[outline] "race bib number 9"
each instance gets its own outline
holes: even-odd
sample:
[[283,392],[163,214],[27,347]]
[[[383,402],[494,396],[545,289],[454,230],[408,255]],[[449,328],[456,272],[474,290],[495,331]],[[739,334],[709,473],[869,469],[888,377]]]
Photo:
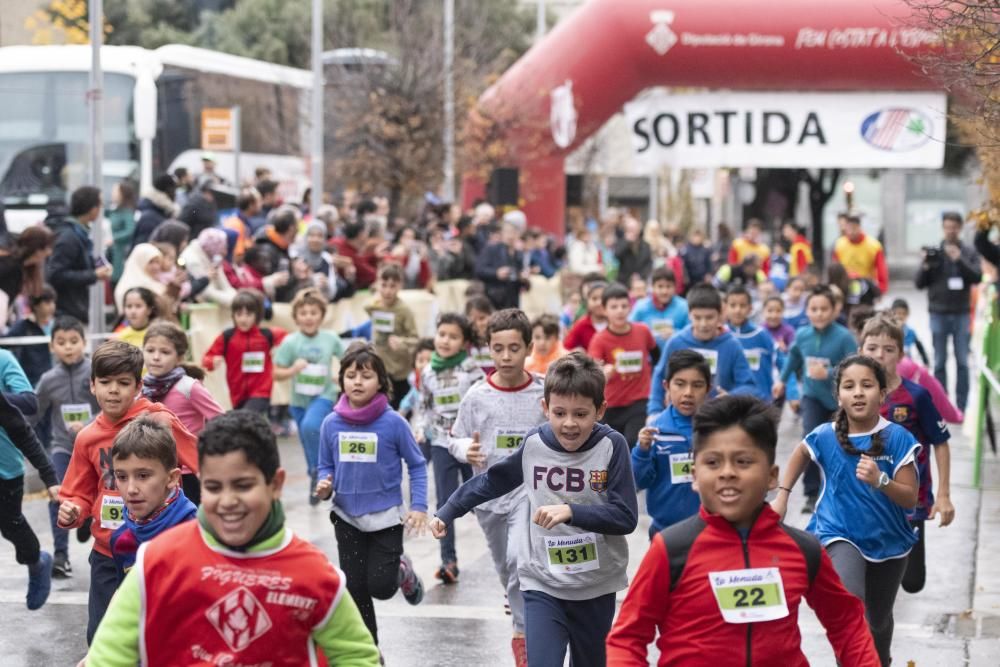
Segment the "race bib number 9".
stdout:
[[692,470],[693,464],[692,454],[688,452],[684,453],[670,454],[669,458],[670,462],[671,480],[671,484],[681,484],[693,482]]
[[244,373],[263,373],[265,362],[265,352],[261,351],[254,352],[250,351],[242,353],[241,371]]
[[747,623],[774,620],[786,617],[789,613],[786,603],[780,571],[776,568],[757,568],[750,569],[715,572],[710,572],[708,576],[720,610],[724,620],[729,623]]
[[114,530],[121,526],[124,522],[124,514],[125,508],[123,499],[118,496],[103,495],[102,499],[100,517],[100,524],[102,528]]
[[616,371],[621,374],[627,374],[638,373],[642,371],[644,353],[641,351],[621,351],[616,355],[615,364]]
[[377,459],[378,436],[374,433],[363,433],[341,432],[339,436],[339,450],[341,462],[375,463]]
[[549,569],[552,573],[563,574],[571,574],[600,569],[597,551],[595,533],[582,533],[573,536],[553,537],[544,537]]
[[296,376],[295,383],[295,392],[301,395],[308,396],[316,396],[322,393],[326,385],[329,374],[329,367],[322,364],[309,364]]
[[394,332],[395,326],[395,313],[383,311],[374,311],[372,314],[372,329],[377,332],[390,334]]
[[433,395],[434,405],[437,410],[441,412],[452,412],[457,411],[461,400],[461,396],[458,387],[451,387],[453,388],[442,389],[434,391]]
[[91,417],[91,408],[89,404],[62,404],[61,411],[62,418],[65,424],[69,424],[78,422],[84,424],[90,421]]
[[512,451],[519,448],[524,438],[524,433],[520,431],[505,430],[501,429],[497,433],[495,441],[495,449],[505,451]]

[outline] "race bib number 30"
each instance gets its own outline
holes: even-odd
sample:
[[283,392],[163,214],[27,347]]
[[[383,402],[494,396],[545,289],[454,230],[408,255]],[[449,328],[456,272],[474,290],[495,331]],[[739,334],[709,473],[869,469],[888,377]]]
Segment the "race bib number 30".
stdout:
[[502,429],[497,432],[495,443],[496,450],[509,451],[515,450],[522,444],[524,437],[524,433],[520,431],[515,431]]
[[710,572],[708,576],[720,610],[725,621],[729,623],[747,623],[774,620],[786,617],[789,613],[787,606],[780,572],[778,568],[757,568],[752,569]]
[[375,463],[377,459],[378,436],[374,433],[363,433],[341,432],[339,436],[339,450],[341,462]]
[[596,536],[592,533],[582,533],[573,536],[551,537],[544,537],[549,570],[554,573],[561,574],[571,574],[599,569],[599,559],[597,553]]
[[308,396],[316,396],[322,393],[326,385],[329,374],[329,367],[322,364],[309,364],[295,377],[295,392],[301,395]]
[[118,496],[103,495],[102,499],[100,517],[100,523],[102,528],[114,530],[121,526],[124,522],[124,510],[125,512],[124,500]]
[[688,452],[686,453],[670,454],[669,458],[670,462],[671,480],[671,484],[680,484],[693,482],[692,469],[693,463],[692,454]]
[[244,373],[263,373],[265,362],[265,352],[261,351],[254,352],[249,351],[243,353],[242,358],[241,371]]

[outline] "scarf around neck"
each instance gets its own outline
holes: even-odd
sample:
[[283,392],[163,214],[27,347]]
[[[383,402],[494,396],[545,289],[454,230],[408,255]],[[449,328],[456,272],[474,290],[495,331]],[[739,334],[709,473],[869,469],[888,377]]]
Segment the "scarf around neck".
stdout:
[[206,518],[204,506],[198,507],[197,516],[200,526],[218,543],[228,549],[239,552],[247,552],[257,545],[273,537],[284,528],[285,516],[280,500],[274,500],[267,518],[254,535],[245,545],[231,545],[224,542],[213,529]]
[[150,373],[144,374],[142,392],[145,397],[154,402],[162,402],[167,393],[171,390],[176,383],[187,374],[183,366],[178,366],[163,376],[155,376]]
[[463,349],[458,354],[445,358],[441,357],[436,351],[432,351],[431,364],[432,369],[436,372],[453,368],[461,364],[467,358],[467,351]]
[[388,406],[388,397],[383,393],[379,392],[364,406],[360,408],[356,408],[352,407],[346,395],[341,395],[334,409],[337,414],[350,423],[360,425],[365,424],[369,424],[377,419],[385,411]]
[[169,527],[191,519],[195,517],[197,510],[195,506],[185,495],[181,489],[177,488],[166,500],[164,505],[145,518],[141,519],[134,518],[129,510],[125,514],[125,523],[137,537],[140,544],[152,539]]

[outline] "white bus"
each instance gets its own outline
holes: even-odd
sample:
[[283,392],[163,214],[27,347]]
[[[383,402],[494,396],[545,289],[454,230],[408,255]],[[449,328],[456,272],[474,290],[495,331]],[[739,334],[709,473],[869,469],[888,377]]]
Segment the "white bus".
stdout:
[[[308,178],[309,100],[313,77],[307,71],[182,45],[167,45],[154,50],[125,46],[102,46],[102,66],[104,74],[104,157],[102,186],[107,200],[111,185],[125,176],[140,182],[140,191],[150,188],[153,176],[183,166],[196,176],[201,170],[201,108],[240,106],[242,119],[240,173],[236,179],[233,153],[215,152],[218,173],[232,182],[251,180],[255,167],[269,167],[285,199],[297,200]],[[87,100],[91,47],[85,46],[16,46],[0,48],[0,196],[10,231],[17,231],[44,218],[47,206],[68,201],[69,192],[86,183],[90,139]]]

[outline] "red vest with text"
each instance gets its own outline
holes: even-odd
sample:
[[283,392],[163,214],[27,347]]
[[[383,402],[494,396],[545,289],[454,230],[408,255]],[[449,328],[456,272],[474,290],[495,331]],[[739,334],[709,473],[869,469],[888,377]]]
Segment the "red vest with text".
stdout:
[[169,530],[141,547],[135,569],[141,574],[142,608],[140,636],[142,663],[151,667],[166,666],[264,665],[283,666],[327,665],[311,638],[313,630],[326,622],[343,593],[342,575],[320,551],[287,530],[281,546],[263,552],[241,553],[208,545],[196,520]]

